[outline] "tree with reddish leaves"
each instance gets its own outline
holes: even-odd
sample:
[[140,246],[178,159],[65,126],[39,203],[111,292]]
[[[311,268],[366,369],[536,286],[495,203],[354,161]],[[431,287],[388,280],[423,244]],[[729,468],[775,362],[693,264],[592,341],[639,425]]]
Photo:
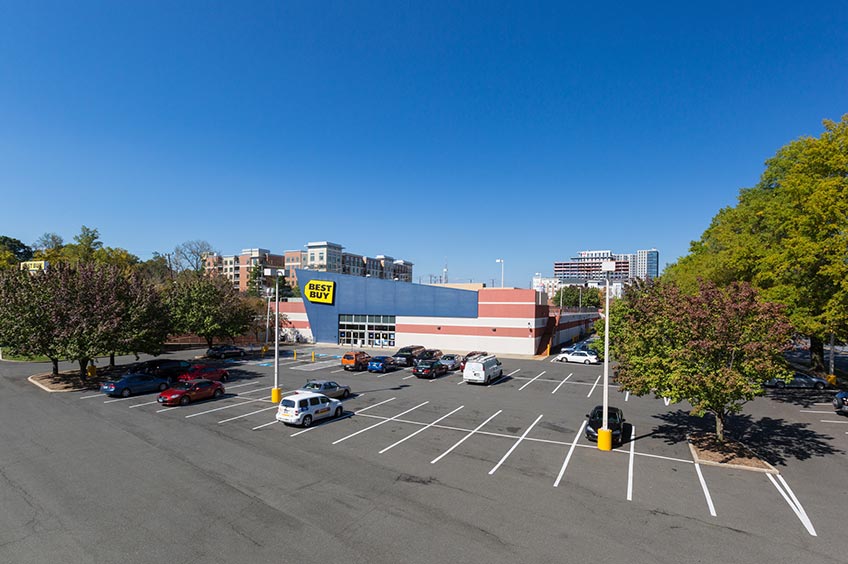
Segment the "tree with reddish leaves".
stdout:
[[790,347],[793,330],[782,305],[760,301],[756,290],[746,283],[734,283],[722,288],[711,282],[701,281],[695,293],[687,294],[673,283],[656,281],[630,287],[612,310],[610,320],[611,353],[619,363],[618,379],[620,388],[639,396],[651,393],[675,402],[689,401],[694,415],[714,414],[717,440],[723,441],[727,417],[740,412],[745,403],[764,393],[763,383],[772,378],[786,379],[791,375],[781,354]]

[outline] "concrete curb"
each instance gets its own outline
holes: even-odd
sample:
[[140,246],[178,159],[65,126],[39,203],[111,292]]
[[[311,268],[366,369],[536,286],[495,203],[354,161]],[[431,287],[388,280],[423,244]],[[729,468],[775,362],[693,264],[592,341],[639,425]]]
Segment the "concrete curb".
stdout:
[[695,463],[705,465],[750,471],[762,473],[775,474],[780,474],[779,470],[757,456],[757,459],[763,464],[767,466],[767,468],[761,468],[742,465],[718,462],[700,459],[695,448],[690,441],[687,435],[687,443]]
[[34,379],[35,378],[44,376],[53,373],[42,373],[40,374],[35,374],[28,377],[27,380],[34,385],[45,391],[49,393],[58,393],[77,392],[83,390],[72,390],[74,389],[66,390],[58,390],[50,389]]

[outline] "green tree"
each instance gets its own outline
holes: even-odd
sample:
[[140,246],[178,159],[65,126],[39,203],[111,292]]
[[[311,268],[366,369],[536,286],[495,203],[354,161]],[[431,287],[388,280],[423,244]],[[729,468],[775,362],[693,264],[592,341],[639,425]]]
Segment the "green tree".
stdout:
[[29,261],[33,255],[33,250],[28,246],[21,242],[20,240],[6,236],[0,236],[0,253],[6,251],[12,254],[15,258],[16,262],[20,262]]
[[675,402],[686,400],[692,405],[694,415],[714,414],[716,437],[723,442],[725,424],[729,416],[740,412],[746,402],[763,393],[763,383],[772,378],[787,378],[790,374],[781,355],[789,346],[793,330],[781,305],[760,301],[756,290],[746,283],[733,283],[724,289],[710,282],[703,282],[693,294],[686,293],[673,283],[657,281],[629,286],[623,298],[611,306],[610,329],[611,353],[618,362],[619,388],[640,396],[652,393]]
[[193,333],[205,339],[210,347],[215,338],[231,338],[245,333],[254,317],[254,313],[250,306],[226,278],[215,276],[205,276],[197,272],[183,271],[170,286],[166,295],[166,303],[171,316],[171,323],[174,330],[181,333]]
[[121,320],[109,346],[110,358],[110,365],[114,366],[114,352],[125,353],[131,352],[137,354],[141,352],[153,355],[161,354],[163,345],[170,331],[170,319],[162,297],[152,282],[148,280],[139,272],[124,273],[124,284],[121,288],[118,301]]
[[14,354],[24,356],[46,356],[52,361],[52,373],[58,376],[58,363],[62,355],[59,337],[60,328],[57,324],[54,314],[55,308],[58,304],[56,292],[57,286],[47,272],[28,273],[16,270],[0,270],[0,346],[9,350]]
[[810,337],[811,364],[815,370],[824,370],[823,343],[832,332],[840,340],[848,339],[848,113],[838,122],[824,121],[825,131],[819,138],[800,138],[783,147],[770,159],[758,185],[741,191],[737,205],[720,210],[700,239],[691,245],[690,254],[666,270],[664,277],[688,289],[695,288],[699,277],[724,285],[736,280],[747,281],[760,290],[764,299],[785,304],[792,323],[798,331]]
[[600,298],[598,289],[585,287],[581,285],[569,285],[563,287],[555,293],[551,299],[552,303],[556,306],[562,305],[564,307],[587,307],[596,308],[600,306]]
[[154,252],[151,259],[139,263],[135,266],[135,270],[146,280],[152,283],[158,287],[164,286],[168,282],[174,277],[174,273],[169,264],[167,257],[156,252]]

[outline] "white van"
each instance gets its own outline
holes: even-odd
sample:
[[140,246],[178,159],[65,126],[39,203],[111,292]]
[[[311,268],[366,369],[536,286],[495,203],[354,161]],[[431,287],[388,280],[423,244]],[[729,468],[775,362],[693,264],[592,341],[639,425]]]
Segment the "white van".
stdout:
[[501,363],[493,354],[488,356],[473,358],[467,361],[463,374],[463,380],[467,383],[476,383],[489,384],[490,382],[499,378],[503,375],[503,371]]

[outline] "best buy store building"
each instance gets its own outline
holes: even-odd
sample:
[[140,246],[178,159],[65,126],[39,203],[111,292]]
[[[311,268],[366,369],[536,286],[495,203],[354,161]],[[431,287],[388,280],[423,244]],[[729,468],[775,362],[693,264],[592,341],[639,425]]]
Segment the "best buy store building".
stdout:
[[473,291],[307,270],[297,270],[297,277],[303,299],[279,303],[279,311],[286,316],[286,327],[315,342],[339,344],[352,347],[383,347],[393,349],[412,344],[452,351],[484,350],[495,353],[529,355],[542,354],[550,341],[552,346],[572,340],[588,332],[598,317],[597,312],[567,313],[558,316],[546,303],[546,295],[531,289],[484,289]]

